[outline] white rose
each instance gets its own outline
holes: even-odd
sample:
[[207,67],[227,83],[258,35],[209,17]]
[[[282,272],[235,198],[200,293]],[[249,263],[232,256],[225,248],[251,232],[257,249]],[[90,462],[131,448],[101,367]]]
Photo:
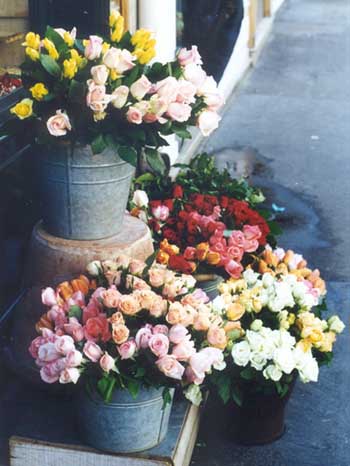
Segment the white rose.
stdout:
[[138,208],[147,207],[149,203],[149,199],[147,194],[145,191],[141,190],[135,190],[132,201]]
[[91,74],[94,81],[97,85],[104,85],[106,82],[108,78],[109,72],[108,68],[104,65],[98,65],[91,68]]
[[231,353],[233,359],[236,364],[240,366],[245,366],[249,363],[251,350],[250,352],[250,347],[247,341],[241,341],[233,346]]
[[274,277],[270,274],[268,273],[264,273],[262,279],[262,283],[265,288],[269,288],[273,285],[274,281]]
[[197,125],[204,137],[205,136],[209,136],[214,130],[218,128],[221,118],[216,112],[208,110],[203,110],[200,114],[197,121]]
[[55,115],[51,116],[47,121],[47,128],[49,132],[52,136],[58,137],[63,136],[67,134],[67,131],[71,131],[72,127],[68,116],[66,113],[59,109],[60,110],[57,110]]
[[273,251],[274,253],[277,257],[280,260],[278,261],[282,261],[285,255],[285,250],[282,248],[277,248]]
[[201,391],[199,386],[195,384],[191,384],[186,390],[184,393],[186,398],[187,399],[193,404],[196,406],[199,406],[203,398],[202,395]]
[[280,346],[288,348],[290,348],[294,346],[296,342],[295,337],[294,337],[287,331],[283,329],[281,330],[280,331]]
[[91,262],[87,265],[86,270],[91,276],[96,277],[102,272],[102,266],[100,261],[96,260]]
[[253,368],[254,368],[259,371],[263,371],[262,370],[266,364],[267,361],[263,354],[260,352],[252,352],[250,356],[250,362]]
[[244,279],[250,287],[255,285],[257,281],[259,274],[250,269],[246,269],[248,270],[244,271],[243,276]]
[[263,377],[264,375],[265,379],[269,379],[274,381],[276,382],[280,380],[282,376],[282,373],[280,369],[274,365],[268,365],[263,372]]
[[191,63],[191,64],[186,65],[184,69],[184,75],[185,79],[195,85],[197,89],[201,89],[200,88],[204,83],[207,77],[206,72],[199,66],[195,64]]
[[257,332],[249,330],[247,330],[246,334],[246,338],[249,344],[252,351],[256,352],[260,351],[262,347],[264,342],[264,338]]
[[112,105],[116,108],[121,109],[126,103],[128,98],[129,92],[129,90],[127,86],[122,85],[122,86],[117,87],[112,93],[111,98]]
[[216,80],[211,76],[207,76],[203,82],[198,88],[197,91],[197,95],[202,96],[204,96],[208,94],[213,94],[218,92]]
[[302,382],[307,383],[312,381],[316,383],[318,379],[319,369],[318,364],[316,360],[312,355],[311,351],[305,352],[298,347],[294,352],[295,366],[299,373]]
[[212,302],[212,308],[215,313],[222,314],[224,309],[225,309],[225,303],[223,297],[220,295],[218,295]]
[[263,326],[263,324],[262,320],[258,319],[257,319],[253,321],[250,327],[251,330],[256,332],[260,331]]
[[288,266],[290,270],[295,270],[300,262],[303,260],[303,256],[295,253],[292,257],[288,262]]
[[139,100],[139,101],[143,99],[145,95],[149,92],[152,86],[152,84],[145,75],[142,75],[139,79],[132,84],[130,88],[130,92],[135,99]]
[[274,351],[273,358],[274,362],[278,368],[282,371],[287,374],[290,374],[295,368],[295,361],[293,353],[291,349],[286,347],[280,347],[282,348],[278,348]]
[[345,326],[344,324],[338,316],[332,316],[328,321],[329,330],[330,330],[338,334],[343,332]]
[[109,68],[114,70],[120,75],[133,68],[136,65],[132,62],[135,58],[128,50],[124,49],[122,50],[118,48],[111,47],[106,53],[103,58],[103,64]]

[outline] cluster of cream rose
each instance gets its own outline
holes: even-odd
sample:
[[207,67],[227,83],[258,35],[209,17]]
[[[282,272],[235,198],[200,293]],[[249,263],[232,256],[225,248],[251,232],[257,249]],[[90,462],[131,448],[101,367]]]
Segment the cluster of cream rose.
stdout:
[[[301,255],[289,254],[289,258],[284,264],[293,270],[280,274],[267,273],[259,274],[248,268],[239,279],[231,279],[220,286],[220,295],[214,300],[213,305],[217,312],[223,319],[227,319],[226,330],[231,335],[227,348],[231,347],[231,356],[236,366],[249,367],[262,372],[265,379],[277,382],[285,375],[297,370],[303,382],[317,381],[319,369],[317,361],[312,353],[313,349],[323,352],[331,352],[337,334],[343,331],[344,325],[338,316],[333,316],[326,321],[317,318],[311,309],[321,303],[325,291],[324,287],[317,288],[308,280],[298,276],[298,264],[304,260]],[[258,316],[264,309],[275,316],[279,328],[273,330]],[[279,248],[276,253],[283,259],[287,254]],[[249,325],[244,327],[240,321],[248,316]]]
[[187,386],[186,396],[197,404],[201,401],[201,386],[206,376],[212,369],[221,370],[225,368],[224,357],[218,331],[217,318],[207,303],[208,299],[203,290],[194,290],[195,280],[192,276],[184,274],[180,275],[158,264],[151,267],[144,276],[146,264],[142,261],[132,260],[125,256],[119,256],[116,261],[91,262],[87,269],[91,277],[103,276],[109,282],[109,287],[97,287],[92,293],[93,279],[84,290],[84,278],[61,284],[55,289],[47,288],[42,291],[42,302],[50,308],[37,325],[42,334],[31,343],[30,352],[39,366],[42,380],[48,383],[76,383],[89,364],[94,363],[103,372],[117,371],[123,374],[120,363],[127,360],[137,361],[138,356],[148,352],[154,359],[154,364],[166,377],[183,382]]
[[[139,64],[143,65],[155,56],[155,41],[150,31],[142,29],[135,32],[131,39],[132,52],[125,48],[120,48],[104,41],[101,37],[94,35],[83,41],[84,54],[80,55],[79,50],[75,49],[76,28],[70,32],[60,29],[55,30],[63,39],[70,48],[70,57],[58,63],[61,68],[61,74],[58,79],[72,80],[80,70],[87,66],[91,67],[91,78],[87,80],[86,105],[92,110],[95,121],[103,120],[107,115],[107,107],[110,105],[125,112],[126,119],[133,125],[158,123],[164,124],[169,121],[183,123],[189,121],[192,115],[193,105],[201,98],[204,104],[196,114],[195,119],[197,125],[205,136],[209,135],[218,125],[220,118],[217,112],[224,102],[213,77],[207,75],[201,66],[202,60],[195,45],[190,50],[181,49],[176,59],[181,68],[181,76],[177,79],[171,75],[153,84],[144,74],[129,86],[122,84],[122,78],[118,86],[112,85]],[[39,60],[42,53],[47,54],[56,62],[60,59],[60,55],[52,41],[47,38],[41,40],[39,35],[29,32],[24,43],[27,56],[34,61]],[[72,123],[66,109],[59,108],[46,122],[49,133],[56,137],[64,136],[72,130]],[[122,39],[124,32],[124,20],[119,14],[113,13],[110,18],[111,40],[115,45]],[[11,112],[21,119],[33,116],[33,99],[26,98],[12,108]],[[42,101],[51,90],[43,82],[38,82],[29,89],[34,100]]]

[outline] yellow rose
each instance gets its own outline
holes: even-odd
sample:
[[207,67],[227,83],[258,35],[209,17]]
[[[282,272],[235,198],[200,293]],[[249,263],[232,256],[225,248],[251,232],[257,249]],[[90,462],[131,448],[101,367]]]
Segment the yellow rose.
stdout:
[[32,95],[32,97],[38,101],[40,101],[48,94],[48,90],[43,83],[37,83],[29,89]]
[[43,41],[43,45],[48,52],[50,57],[55,60],[59,59],[59,55],[55,46],[53,42],[50,40],[46,38]]
[[138,29],[133,35],[131,39],[131,43],[138,48],[142,48],[143,49],[148,40],[150,40],[152,34],[149,30],[143,29]]
[[137,58],[140,64],[146,64],[154,58],[156,54],[156,52],[154,48],[149,49],[145,51],[142,49],[136,48],[133,53]]
[[77,62],[72,58],[64,60],[63,65],[63,76],[69,79],[71,79],[74,77],[78,70]]
[[34,49],[35,48],[26,47],[25,52],[26,54],[31,60],[36,61],[39,59],[40,55],[38,51]]
[[206,242],[201,242],[203,243],[199,243],[196,247],[196,253],[197,257],[200,261],[204,261],[206,258],[209,251],[209,244]]
[[236,321],[240,319],[244,314],[245,313],[245,309],[243,305],[237,302],[229,305],[226,312],[228,319],[232,321]]
[[109,17],[109,25],[112,29],[115,26],[118,20],[121,16],[119,12],[116,10],[112,10],[112,11]]
[[333,344],[336,340],[336,335],[334,332],[330,331],[323,334],[323,338],[320,346],[318,346],[318,349],[322,352],[331,352],[332,350]]
[[207,254],[206,261],[211,265],[216,265],[220,263],[221,257],[219,253],[212,251],[211,251]]
[[40,37],[39,35],[34,33],[35,32],[28,32],[25,37],[25,41],[22,45],[33,49],[35,50],[39,50],[40,46]]
[[305,339],[301,339],[297,344],[296,347],[301,349],[302,351],[307,352],[311,349],[312,345],[312,344],[309,340]]
[[33,114],[33,102],[30,98],[25,98],[14,106],[10,110],[11,113],[16,115],[21,120],[25,119],[29,117]]
[[119,74],[118,74],[116,70],[112,69],[110,71],[110,77],[112,81],[116,81],[115,80],[120,78],[121,77],[123,76]]
[[262,308],[262,304],[260,300],[257,298],[253,298],[252,303],[253,310],[257,313],[259,313],[260,312]]
[[66,44],[70,47],[72,47],[73,46],[75,41],[70,32],[66,31],[65,31],[63,35],[63,38]]
[[70,52],[71,58],[75,60],[79,69],[84,67],[87,63],[87,60],[76,51],[78,50],[72,49]]
[[124,33],[124,18],[121,16],[119,16],[116,20],[112,30],[111,33],[111,40],[114,42],[119,42],[121,39]]
[[158,263],[163,264],[168,264],[169,258],[170,257],[169,254],[168,254],[163,251],[159,251],[156,258]]

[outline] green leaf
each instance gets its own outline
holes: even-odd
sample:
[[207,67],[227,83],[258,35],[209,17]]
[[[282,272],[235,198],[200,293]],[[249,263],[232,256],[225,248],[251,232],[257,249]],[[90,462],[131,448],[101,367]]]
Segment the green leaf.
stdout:
[[116,378],[112,375],[105,375],[98,381],[97,386],[98,391],[106,403],[110,403],[116,383]]
[[80,320],[82,316],[82,312],[81,308],[77,305],[74,305],[70,306],[68,314],[69,317],[74,317]]
[[240,376],[245,380],[251,380],[253,379],[255,374],[253,369],[248,367],[247,367],[240,372]]
[[238,386],[233,386],[232,389],[232,398],[236,404],[240,407],[242,406],[243,402],[243,396],[242,392]]
[[86,86],[84,83],[77,81],[73,79],[70,83],[69,88],[69,97],[72,101],[77,102],[82,102],[85,98],[86,90]]
[[155,260],[158,253],[157,249],[156,251],[149,256],[145,261],[146,265],[145,269],[143,271],[143,276],[147,276],[148,272],[152,266]]
[[191,139],[192,137],[191,133],[186,129],[184,128],[179,128],[173,125],[173,132],[179,137],[183,139]]
[[119,146],[119,144],[115,141],[114,137],[110,134],[106,134],[104,137],[106,143],[108,147],[117,152],[118,152]]
[[169,387],[165,387],[162,394],[163,400],[163,404],[162,409],[164,410],[168,404],[170,404],[172,400],[172,398]]
[[61,53],[67,49],[68,49],[68,45],[66,44],[64,40],[52,27],[48,26],[45,33],[45,37],[52,41],[54,44],[59,53]]
[[136,399],[140,389],[140,383],[136,381],[130,380],[127,382],[127,386],[128,390],[133,398]]
[[139,76],[140,67],[137,64],[132,70],[128,76],[124,79],[123,84],[129,87],[136,81]]
[[218,391],[219,395],[224,403],[225,404],[229,401],[230,397],[231,388],[231,384],[229,383],[223,383],[225,384],[220,384],[218,387]]
[[85,49],[84,45],[83,44],[82,40],[78,39],[76,39],[74,44],[77,49],[82,53],[84,53]]
[[164,174],[166,170],[166,166],[162,157],[160,153],[155,149],[145,149],[145,153],[147,162],[152,169],[157,173],[160,174]]
[[99,154],[103,152],[103,151],[107,146],[106,142],[103,135],[101,134],[100,134],[92,141],[91,145],[93,153],[94,154]]
[[122,159],[130,164],[135,167],[137,166],[138,155],[136,151],[133,147],[127,146],[120,146],[118,150],[119,155]]
[[153,181],[155,179],[155,175],[151,173],[145,173],[139,176],[139,177],[135,179],[135,183],[137,184],[141,184],[148,181]]
[[61,74],[61,69],[57,62],[48,55],[44,54],[41,54],[40,59],[40,61],[45,70],[50,74],[55,77],[59,77]]

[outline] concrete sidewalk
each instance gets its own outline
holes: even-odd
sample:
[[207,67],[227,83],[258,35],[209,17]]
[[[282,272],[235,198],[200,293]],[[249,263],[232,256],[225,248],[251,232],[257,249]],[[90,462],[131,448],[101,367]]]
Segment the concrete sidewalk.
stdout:
[[[329,283],[330,311],[339,313],[345,322],[349,324],[350,296],[350,104],[350,0],[286,0],[276,18],[271,35],[257,63],[227,104],[221,125],[201,149],[216,155],[217,165],[230,167],[232,173],[250,175],[254,183],[265,189],[269,206],[274,203],[280,208],[278,216],[285,231],[279,244],[303,253],[313,267],[318,267]],[[350,336],[347,328],[336,346],[334,362],[331,368],[322,368],[319,383],[306,385],[298,383],[289,403],[287,413],[287,431],[284,437],[271,445],[246,448],[237,446],[220,432],[218,415],[203,421],[211,428],[210,436],[203,427],[191,466],[350,466],[350,418],[349,403],[350,371],[349,366]]]

